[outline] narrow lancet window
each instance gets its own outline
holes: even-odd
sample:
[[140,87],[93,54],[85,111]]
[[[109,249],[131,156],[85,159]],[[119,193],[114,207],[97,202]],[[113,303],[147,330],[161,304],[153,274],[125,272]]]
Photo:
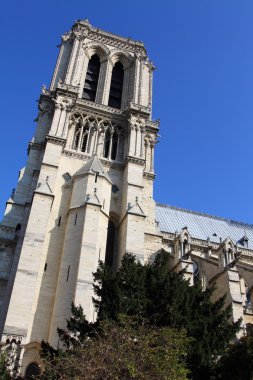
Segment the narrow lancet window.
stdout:
[[110,87],[109,100],[108,105],[112,107],[119,108],[121,108],[122,95],[123,85],[124,75],[124,71],[123,66],[121,62],[117,62],[114,66],[112,72],[111,86]]
[[104,156],[105,158],[109,158],[108,155],[109,157],[110,141],[110,133],[108,129],[105,134],[104,143]]
[[79,144],[80,137],[81,131],[81,127],[79,123],[76,127],[74,140],[73,149],[76,149],[77,151]]
[[108,224],[108,228],[107,239],[106,248],[105,263],[111,267],[113,267],[114,260],[114,256],[116,241],[116,227],[114,223],[110,220]]
[[100,61],[99,57],[95,53],[91,58],[88,65],[83,92],[83,98],[90,101],[95,101],[98,83],[100,67]]
[[116,160],[117,156],[118,139],[118,133],[115,131],[113,134],[112,139],[112,143],[111,158],[112,160]]
[[82,144],[81,149],[82,152],[85,152],[87,148],[88,138],[89,128],[87,127],[86,126],[83,130]]

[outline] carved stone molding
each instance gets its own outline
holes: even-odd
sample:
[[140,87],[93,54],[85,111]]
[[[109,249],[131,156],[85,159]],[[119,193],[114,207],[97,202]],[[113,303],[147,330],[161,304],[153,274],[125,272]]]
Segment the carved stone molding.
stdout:
[[127,164],[129,162],[143,166],[145,165],[145,159],[132,156],[127,156],[125,160],[125,164]]
[[[97,42],[116,47],[116,48],[131,52],[138,54],[143,57],[146,57],[146,51],[142,42],[136,41],[130,38],[126,38],[110,33],[104,31],[91,25],[88,20],[80,20],[75,23],[73,27],[74,34],[78,33],[78,39],[80,34],[82,35],[82,39],[86,37]],[[70,37],[66,35],[67,40]]]
[[88,41],[90,42],[87,42],[83,43],[82,47],[84,51],[90,60],[92,54],[96,51],[102,61],[109,58],[110,52],[109,48],[105,45],[98,42]]
[[121,109],[114,108],[109,106],[100,104],[93,102],[92,103],[86,100],[78,98],[76,103],[76,107],[80,107],[85,106],[93,112],[96,112],[103,111],[109,115],[113,115],[122,116],[124,115],[124,111]]
[[[92,157],[94,155],[90,155],[85,153],[64,149],[62,153],[63,155],[68,157],[75,158],[82,160],[88,159]],[[112,168],[118,168],[122,167],[122,162],[118,161],[108,160],[102,157],[99,157],[99,159],[103,165],[104,166]]]
[[148,123],[147,128],[150,128],[150,130],[155,130],[159,129],[160,123],[160,119],[156,119],[158,120],[150,120]]
[[155,178],[155,174],[153,173],[148,172],[144,172],[143,175],[143,177],[150,180],[154,180]]
[[60,92],[67,93],[68,95],[72,94],[77,96],[79,92],[79,86],[74,86],[69,84],[63,83],[59,80],[57,84],[56,91],[56,92]]
[[138,113],[145,116],[145,117],[149,117],[151,112],[151,109],[149,107],[143,106],[142,105],[131,102],[130,103],[130,107],[129,105],[128,111],[131,113]]
[[124,127],[124,122],[122,122],[122,119],[113,118],[106,115],[97,114],[93,112],[89,112],[82,110],[84,109],[79,109],[75,107],[70,117],[70,122],[74,124],[80,123],[83,125],[86,123],[91,126],[101,131],[101,132],[105,131],[109,128],[113,132],[116,128],[118,132],[119,133],[120,133]]
[[65,33],[65,34],[61,36],[61,38],[63,42],[67,42],[72,36],[72,33],[70,32],[69,32]]
[[62,138],[54,136],[48,135],[46,137],[47,142],[50,142],[56,145],[60,145],[64,146],[66,142],[66,140]]
[[9,326],[5,325],[4,329],[3,334],[6,335],[6,339],[10,338],[15,339],[21,339],[21,337],[26,337],[27,335],[27,329],[23,329],[13,326]]

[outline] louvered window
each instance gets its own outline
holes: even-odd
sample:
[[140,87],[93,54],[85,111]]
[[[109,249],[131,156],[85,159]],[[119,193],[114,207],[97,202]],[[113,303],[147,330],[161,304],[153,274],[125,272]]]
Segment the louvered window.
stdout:
[[83,98],[90,101],[95,101],[98,83],[100,67],[100,61],[99,57],[95,53],[91,58],[88,65],[83,92]]
[[123,85],[124,75],[124,71],[123,66],[121,62],[117,62],[114,66],[112,72],[111,86],[110,87],[109,100],[108,105],[112,107],[119,108],[121,108],[122,95]]

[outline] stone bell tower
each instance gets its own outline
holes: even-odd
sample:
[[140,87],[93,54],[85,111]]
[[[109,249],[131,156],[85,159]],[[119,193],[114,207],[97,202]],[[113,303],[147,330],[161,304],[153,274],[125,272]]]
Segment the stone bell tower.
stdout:
[[43,339],[47,340],[57,346],[57,327],[63,327],[70,314],[71,302],[82,305],[89,321],[96,318],[92,302],[92,276],[100,259],[117,269],[125,252],[132,252],[142,263],[161,246],[161,236],[155,224],[155,204],[153,200],[154,158],[154,148],[157,138],[158,122],[151,119],[153,66],[147,57],[143,43],[111,34],[95,28],[86,20],[78,20],[69,32],[63,35],[59,54],[50,88],[42,87],[39,103],[39,111],[35,136],[29,144],[27,166],[21,171],[16,189],[7,203],[5,214],[0,226],[0,287],[2,344],[13,342],[20,347],[19,357],[23,359],[23,372],[30,363],[38,361],[39,342]]

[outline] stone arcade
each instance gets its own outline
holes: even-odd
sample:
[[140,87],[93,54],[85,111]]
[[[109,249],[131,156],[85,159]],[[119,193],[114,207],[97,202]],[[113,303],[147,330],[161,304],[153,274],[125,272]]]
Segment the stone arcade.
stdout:
[[154,163],[154,148],[157,141],[159,122],[152,120],[152,76],[154,67],[148,58],[143,43],[105,32],[91,26],[87,20],[80,20],[75,23],[70,32],[63,35],[59,55],[50,88],[42,87],[36,133],[29,145],[27,166],[20,172],[17,186],[7,203],[5,214],[0,226],[0,274],[1,344],[7,348],[15,350],[23,375],[33,373],[40,362],[39,355],[40,342],[43,338],[57,347],[58,341],[56,329],[63,326],[70,313],[71,302],[82,305],[89,321],[96,318],[92,302],[92,275],[100,258],[117,269],[125,252],[131,252],[142,262],[147,262],[161,247],[171,253],[171,269],[178,270],[186,267],[186,275],[192,284],[198,277],[205,288],[215,281],[218,287],[214,297],[227,293],[227,304],[232,304],[233,320],[242,317],[245,330],[253,321],[251,298],[253,282],[253,226],[155,203],[153,199]]

